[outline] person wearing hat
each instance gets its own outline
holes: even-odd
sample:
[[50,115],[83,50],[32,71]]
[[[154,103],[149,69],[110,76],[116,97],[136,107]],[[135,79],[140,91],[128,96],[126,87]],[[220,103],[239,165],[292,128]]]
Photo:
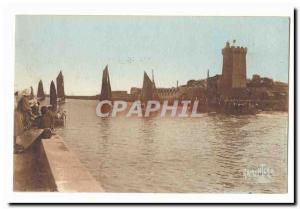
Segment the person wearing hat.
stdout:
[[15,95],[15,102],[14,121],[14,152],[16,153],[20,151],[21,149],[21,147],[16,144],[16,140],[17,136],[21,135],[25,130],[30,128],[31,124],[30,121],[31,109],[28,100],[24,91],[22,92],[16,92]]

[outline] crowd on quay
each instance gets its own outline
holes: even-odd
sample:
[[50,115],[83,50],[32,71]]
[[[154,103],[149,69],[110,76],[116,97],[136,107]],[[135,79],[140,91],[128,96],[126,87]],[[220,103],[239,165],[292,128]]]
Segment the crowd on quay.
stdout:
[[46,137],[50,137],[52,135],[54,128],[56,124],[56,121],[61,119],[64,120],[66,116],[64,111],[60,110],[57,110],[57,107],[52,105],[45,106],[41,106],[40,102],[30,94],[30,90],[26,89],[27,90],[19,91],[15,92],[15,97],[14,120],[14,151],[17,152],[21,150],[22,148],[16,144],[16,138],[21,135],[25,132],[33,128],[44,129],[43,135]]

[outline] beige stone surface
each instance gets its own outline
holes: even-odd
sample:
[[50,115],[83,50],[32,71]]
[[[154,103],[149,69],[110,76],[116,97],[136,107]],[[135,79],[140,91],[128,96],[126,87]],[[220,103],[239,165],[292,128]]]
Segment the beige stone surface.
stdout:
[[56,135],[49,139],[42,139],[42,145],[45,152],[45,155],[49,164],[50,171],[53,177],[56,187],[57,191],[62,192],[104,192],[103,188],[100,185],[91,175],[85,167],[81,163],[77,157],[72,151],[68,149],[61,137]]
[[39,141],[36,141],[35,143],[23,152],[18,154],[13,154],[13,191],[23,192],[26,191],[56,191],[55,186],[49,180],[47,172],[46,173],[43,166],[44,162],[40,161],[39,149],[40,145]]
[[43,130],[44,129],[31,129],[24,132],[19,136],[17,136],[16,141],[17,144],[22,146],[25,149],[29,148],[39,137],[42,134]]
[[25,136],[19,138],[18,142],[28,149],[23,152],[18,154],[14,154],[13,189],[15,191],[21,192],[30,191],[47,191],[70,192],[104,192],[103,188],[100,185],[91,175],[87,169],[83,166],[76,155],[70,150],[68,148],[61,137],[57,135],[52,136],[50,139],[35,140],[41,133],[39,129],[26,133]]

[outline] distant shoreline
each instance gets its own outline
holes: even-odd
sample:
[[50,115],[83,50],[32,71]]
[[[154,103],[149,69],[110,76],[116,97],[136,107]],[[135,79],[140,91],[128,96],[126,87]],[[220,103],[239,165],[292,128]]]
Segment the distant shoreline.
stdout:
[[[66,99],[75,99],[90,100],[96,100],[100,97],[98,96],[65,96]],[[45,97],[49,97],[48,93],[46,96],[45,94]]]
[[76,99],[91,100],[97,100],[98,98],[98,96],[65,96],[66,99]]

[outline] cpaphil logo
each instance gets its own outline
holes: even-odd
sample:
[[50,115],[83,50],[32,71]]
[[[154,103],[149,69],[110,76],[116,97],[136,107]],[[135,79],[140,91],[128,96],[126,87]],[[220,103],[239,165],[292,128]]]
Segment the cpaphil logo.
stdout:
[[169,113],[171,117],[202,117],[197,111],[199,101],[197,100],[193,102],[188,100],[181,101],[175,100],[170,106],[168,101],[166,100],[162,102],[155,100],[150,100],[143,104],[139,99],[131,103],[124,101],[114,101],[104,100],[99,102],[96,108],[96,115],[100,117],[116,117],[118,113],[126,112],[126,117],[136,116],[139,117],[148,117],[153,114],[158,114],[162,117],[165,117]]

